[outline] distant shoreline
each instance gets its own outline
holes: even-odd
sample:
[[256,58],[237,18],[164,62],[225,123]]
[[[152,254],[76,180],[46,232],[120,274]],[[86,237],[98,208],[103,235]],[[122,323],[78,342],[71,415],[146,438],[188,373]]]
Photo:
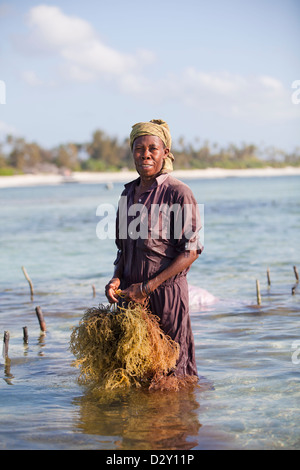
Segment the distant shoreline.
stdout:
[[[139,175],[134,171],[121,171],[117,172],[72,172],[69,176],[65,176],[58,174],[29,174],[9,176],[0,176],[0,188],[17,187],[25,187],[47,185],[56,185],[64,183],[83,183],[87,184],[104,183],[109,184],[119,182],[128,182],[134,179]],[[233,169],[211,168],[200,170],[176,170],[171,174],[178,179],[209,179],[235,177],[263,177],[286,176],[291,176],[300,175],[300,167],[290,167],[278,168],[266,167],[264,168],[242,169]]]

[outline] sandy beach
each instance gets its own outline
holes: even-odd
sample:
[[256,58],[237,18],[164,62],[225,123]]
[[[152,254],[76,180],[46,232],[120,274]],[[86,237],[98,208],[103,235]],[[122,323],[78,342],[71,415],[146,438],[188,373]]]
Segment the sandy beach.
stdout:
[[[0,177],[0,188],[32,186],[51,185],[74,183],[105,183],[109,184],[119,182],[127,182],[139,176],[135,171],[121,171],[119,172],[107,172],[103,173],[91,172],[75,172],[68,176],[57,174],[29,174],[10,176],[4,176]],[[289,176],[300,175],[300,168],[294,167],[277,168],[265,167],[267,168],[248,169],[244,170],[238,169],[229,170],[220,168],[210,168],[202,170],[176,170],[171,174],[178,179],[207,179],[241,177],[262,177]]]

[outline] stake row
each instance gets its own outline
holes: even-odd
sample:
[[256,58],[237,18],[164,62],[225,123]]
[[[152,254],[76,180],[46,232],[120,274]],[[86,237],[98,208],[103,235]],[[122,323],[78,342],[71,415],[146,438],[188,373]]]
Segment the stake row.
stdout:
[[[297,286],[298,286],[299,282],[299,276],[298,271],[296,266],[293,266],[295,276],[296,280],[296,284],[292,287],[292,295],[295,295]],[[261,305],[261,300],[260,285],[259,280],[256,280],[256,286],[257,304],[260,305]],[[268,286],[270,286],[271,285],[270,272],[269,268],[267,268],[267,276]]]
[[[10,335],[9,331],[4,331],[3,344],[3,358],[6,360],[8,357]],[[41,309],[38,305],[35,309],[39,323],[42,334],[46,332],[46,325],[43,314]],[[26,343],[27,345],[29,336],[28,335],[28,329],[26,325],[24,328],[23,326],[23,339],[25,345]]]

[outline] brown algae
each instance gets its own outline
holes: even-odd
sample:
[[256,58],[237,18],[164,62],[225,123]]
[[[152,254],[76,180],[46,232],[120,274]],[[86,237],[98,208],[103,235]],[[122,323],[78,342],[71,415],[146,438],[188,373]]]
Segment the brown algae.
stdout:
[[168,373],[175,369],[176,363],[179,356],[179,345],[163,332],[159,325],[159,318],[148,311],[145,305],[138,304],[131,302],[126,307],[117,306],[116,311],[112,311],[110,306],[101,305],[88,309],[83,316],[78,326],[72,330],[70,342],[70,349],[76,359],[73,364],[80,369],[79,382],[103,389],[109,390],[132,386],[139,387],[143,385],[154,389],[159,388],[159,384]]

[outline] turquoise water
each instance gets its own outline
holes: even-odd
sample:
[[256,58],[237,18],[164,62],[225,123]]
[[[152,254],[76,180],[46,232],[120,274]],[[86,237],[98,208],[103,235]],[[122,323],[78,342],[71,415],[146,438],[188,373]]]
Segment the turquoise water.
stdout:
[[[204,235],[205,250],[189,272],[189,284],[206,290],[219,299],[216,303],[207,305],[192,305],[191,314],[201,388],[172,393],[131,391],[95,399],[77,381],[78,371],[71,366],[73,358],[68,349],[70,331],[78,322],[86,308],[105,301],[104,287],[112,274],[112,265],[116,252],[113,240],[99,240],[96,235],[98,205],[102,203],[116,204],[123,185],[116,183],[110,191],[103,185],[70,184],[42,187],[0,189],[0,336],[5,331],[10,331],[9,358],[5,365],[1,355],[0,372],[0,449],[102,449],[109,450],[170,449],[298,449],[300,445],[300,370],[299,287],[292,296],[291,289],[295,285],[294,264],[300,272],[300,178],[291,176],[267,178],[236,178],[187,181],[205,212]],[[36,305],[41,306],[47,326],[47,335],[41,335],[35,312]],[[26,267],[34,286],[34,301],[30,300],[29,287],[21,269],[22,265]],[[256,278],[261,282],[262,306],[256,305]],[[23,326],[28,326],[29,344],[23,345]],[[271,287],[267,285],[266,269],[270,267]],[[93,298],[92,284],[97,291]]]

